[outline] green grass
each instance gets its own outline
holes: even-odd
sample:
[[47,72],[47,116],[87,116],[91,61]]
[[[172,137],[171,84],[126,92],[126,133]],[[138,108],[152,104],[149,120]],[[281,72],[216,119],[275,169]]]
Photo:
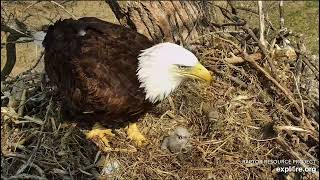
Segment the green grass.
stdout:
[[[319,1],[284,1],[284,11],[285,27],[292,31],[296,33],[302,33],[305,38],[305,44],[308,50],[313,54],[319,54]],[[279,1],[264,1],[263,6],[266,15],[272,23],[275,28],[279,28]],[[248,20],[249,25],[253,27],[259,27],[259,20],[257,15],[253,15],[249,13],[244,11],[240,11],[243,17]],[[257,2],[249,1],[238,1],[235,3],[239,6],[246,7],[258,11]]]
[[284,6],[285,14],[285,26],[294,31],[300,33],[304,34],[306,46],[313,54],[319,54],[319,1],[303,1],[301,2],[285,2],[285,8]]

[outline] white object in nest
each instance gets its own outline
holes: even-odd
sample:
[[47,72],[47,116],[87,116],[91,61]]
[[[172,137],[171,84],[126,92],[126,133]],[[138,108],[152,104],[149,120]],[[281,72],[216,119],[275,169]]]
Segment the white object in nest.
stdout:
[[34,43],[40,47],[43,47],[42,43],[46,35],[47,34],[43,31],[38,31],[32,34],[34,41]]
[[171,151],[169,152],[176,153],[180,152],[184,149],[186,149],[190,136],[190,134],[186,128],[182,127],[178,127],[174,130],[173,134],[165,138],[161,146],[162,149],[168,149]]
[[101,172],[101,175],[108,175],[112,174],[116,172],[120,169],[120,165],[119,165],[118,161],[114,160],[112,161],[110,161],[105,164]]

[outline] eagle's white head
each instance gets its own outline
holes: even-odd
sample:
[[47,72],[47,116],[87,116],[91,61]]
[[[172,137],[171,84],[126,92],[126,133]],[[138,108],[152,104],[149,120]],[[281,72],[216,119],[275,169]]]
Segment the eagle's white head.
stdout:
[[161,43],[149,48],[142,51],[138,58],[139,62],[137,73],[138,78],[141,84],[140,87],[144,88],[146,95],[146,99],[153,103],[160,101],[168,97],[170,93],[178,87],[184,79],[189,78],[201,79],[207,81],[211,81],[212,77],[209,72],[205,67],[201,65],[196,57],[193,53],[186,49],[178,45],[171,43]]

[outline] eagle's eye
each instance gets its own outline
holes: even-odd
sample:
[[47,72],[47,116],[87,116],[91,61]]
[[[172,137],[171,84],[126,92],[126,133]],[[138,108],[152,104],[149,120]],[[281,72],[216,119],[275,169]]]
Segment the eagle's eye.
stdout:
[[180,69],[185,69],[190,68],[190,66],[182,65],[179,64],[176,66]]
[[181,139],[184,137],[178,135],[178,138]]

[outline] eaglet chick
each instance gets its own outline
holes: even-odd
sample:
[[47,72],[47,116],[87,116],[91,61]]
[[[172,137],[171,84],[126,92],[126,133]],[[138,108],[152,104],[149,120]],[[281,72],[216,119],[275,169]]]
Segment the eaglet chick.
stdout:
[[168,149],[173,153],[181,152],[181,150],[185,149],[189,140],[190,136],[190,134],[187,129],[186,129],[182,127],[177,127],[173,133],[173,134],[165,138],[161,146],[162,149]]

